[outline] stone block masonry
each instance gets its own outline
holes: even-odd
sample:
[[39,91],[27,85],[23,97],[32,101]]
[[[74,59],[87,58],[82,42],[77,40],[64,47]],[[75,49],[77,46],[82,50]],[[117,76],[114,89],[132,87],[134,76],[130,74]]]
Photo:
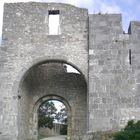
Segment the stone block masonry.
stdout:
[[[126,125],[127,121],[132,119],[139,120],[140,118],[140,48],[140,22],[136,21],[131,21],[128,34],[123,34],[121,14],[88,14],[87,9],[81,8],[66,4],[58,3],[44,3],[30,2],[28,3],[8,3],[4,5],[2,44],[0,47],[0,140],[24,140],[33,139],[37,140],[38,133],[37,128],[38,117],[37,112],[39,105],[43,102],[54,98],[63,102],[68,107],[68,140],[91,139],[92,135],[98,131],[103,132],[114,131],[118,130]],[[54,15],[59,14],[59,33],[54,35],[50,33],[50,17],[49,19],[50,14]],[[79,72],[67,72],[65,65],[70,65]]]

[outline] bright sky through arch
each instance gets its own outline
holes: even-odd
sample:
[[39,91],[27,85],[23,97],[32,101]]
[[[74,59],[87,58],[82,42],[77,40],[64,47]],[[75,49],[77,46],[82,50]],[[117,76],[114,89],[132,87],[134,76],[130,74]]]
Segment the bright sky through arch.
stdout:
[[124,28],[125,32],[127,32],[129,24],[129,22],[133,20],[138,21],[140,21],[140,0],[0,0],[0,37],[1,39],[2,29],[2,22],[3,16],[2,18],[3,12],[3,6],[4,2],[10,3],[17,2],[27,2],[31,1],[40,2],[55,2],[66,3],[74,5],[82,8],[86,8],[88,9],[90,14],[95,13],[121,13],[122,15],[123,30]]

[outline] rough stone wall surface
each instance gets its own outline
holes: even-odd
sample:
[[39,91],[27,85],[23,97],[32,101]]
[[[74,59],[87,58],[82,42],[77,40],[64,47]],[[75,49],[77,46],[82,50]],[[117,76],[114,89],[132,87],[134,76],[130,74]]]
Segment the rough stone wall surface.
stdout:
[[122,64],[125,64],[125,54],[123,57],[119,51],[121,52],[123,47],[121,42],[116,40],[120,37],[118,36],[122,34],[121,23],[121,15],[100,15],[96,14],[98,15],[90,15],[89,18],[89,122],[93,122],[89,124],[89,130],[92,131],[98,131],[102,130],[102,131],[111,129],[115,127],[116,128],[118,124],[118,105],[116,97],[118,96],[119,85],[121,80],[120,78],[122,73],[120,72],[122,67],[121,68]]
[[[35,94],[35,97],[38,93],[40,98],[46,94],[40,90],[54,92],[48,86],[42,89],[38,86],[41,82],[40,79],[38,85],[31,88],[30,84],[26,78],[31,67],[39,63],[47,62],[47,64],[50,60],[68,63],[79,69],[85,78],[88,86],[88,92],[86,97],[88,102],[87,108],[88,114],[88,120],[87,122],[88,128],[87,132],[90,136],[92,132],[100,131],[117,130],[124,126],[128,120],[133,119],[140,120],[140,77],[139,79],[140,71],[140,51],[139,47],[140,41],[140,22],[135,21],[131,22],[128,34],[123,33],[121,22],[122,22],[121,15],[117,14],[88,14],[87,9],[78,8],[67,4],[47,3],[23,3],[5,4],[4,9],[4,13],[2,43],[0,47],[0,126],[0,140],[22,140],[21,137],[27,136],[27,131],[23,134],[21,133],[22,129],[30,129],[26,124],[31,121],[28,116],[31,110],[27,108],[33,105],[32,101]],[[48,16],[48,10],[60,10],[60,23],[61,35],[49,35]],[[76,86],[74,95],[83,100],[84,96],[79,96],[82,91]],[[63,91],[67,89],[71,95],[71,86],[67,83],[65,84],[69,87],[61,90]],[[82,111],[81,106],[78,107],[82,101],[79,100],[77,107]],[[83,120],[77,119],[75,125]],[[63,95],[59,87],[59,95]],[[19,125],[24,126],[18,131]],[[22,100],[20,103],[20,95],[22,95]],[[67,77],[69,79],[73,78],[65,76],[63,80]],[[55,79],[57,81],[56,85],[60,83]],[[78,119],[79,116],[74,116]],[[75,97],[72,101],[74,102]],[[78,135],[77,138],[72,139],[78,139]]]
[[[36,3],[18,3],[14,4],[5,4],[4,10],[4,14],[3,35],[2,37],[4,46],[9,50],[11,55],[13,54],[19,58],[18,60],[24,59],[25,62],[33,61],[37,61],[42,55],[42,59],[48,57],[47,59],[55,59],[64,60],[69,62],[76,66],[82,71],[86,78],[88,77],[87,72],[88,65],[87,61],[88,55],[88,48],[87,44],[88,44],[87,40],[88,36],[88,21],[87,23],[88,15],[87,10],[85,9],[76,8],[76,7],[63,4],[59,4],[53,3],[54,4]],[[48,24],[49,20],[48,11],[51,10],[60,10],[60,25],[61,35],[49,35],[49,28]],[[15,56],[13,59],[16,60]],[[15,51],[16,48],[16,53]]]
[[[2,45],[0,48],[0,82],[0,100],[2,107],[1,111],[0,130],[1,134],[0,139],[5,140],[3,139],[16,140],[21,138],[18,138],[20,130],[18,130],[18,121],[19,117],[18,114],[20,114],[18,109],[19,101],[19,92],[18,90],[25,76],[24,74],[34,65],[43,61],[55,60],[60,61],[64,61],[71,64],[79,69],[83,74],[87,81],[88,77],[88,40],[87,42],[88,34],[88,24],[87,20],[88,18],[88,14],[86,9],[77,8],[66,4],[62,4],[52,3],[54,4],[36,3],[23,3],[5,4],[4,7],[3,33],[2,38]],[[49,35],[48,20],[48,10],[60,10],[61,35]],[[27,106],[26,104],[25,107],[20,107],[26,111]],[[27,92],[25,88],[25,90],[28,95],[28,90]],[[22,88],[24,89],[24,85]]]
[[[125,78],[125,84],[129,85],[128,86],[127,89],[124,90],[127,91],[121,94],[120,103],[122,102],[122,104],[120,108],[120,120],[119,125],[122,126],[127,123],[128,120],[133,119],[139,120],[140,118],[140,86],[139,79],[140,69],[139,71],[140,64],[139,60],[140,56],[140,51],[139,47],[140,43],[139,36],[140,38],[140,22],[134,21],[130,23],[129,32],[129,41],[127,41],[126,46],[129,51],[131,51],[131,64],[129,67],[129,72],[127,77],[123,77],[124,80]],[[120,89],[120,90],[124,91],[121,89]]]
[[138,63],[139,55],[139,51],[138,44],[140,43],[138,38],[139,34],[139,28],[140,22],[132,22],[129,30],[129,34],[124,34],[122,30],[121,21],[121,15],[110,14],[108,15],[90,15],[89,18],[89,123],[90,121],[89,128],[89,132],[96,131],[100,131],[115,130],[125,126],[128,121],[132,119],[140,120],[139,110],[140,112],[139,106],[140,108],[139,99],[139,81],[138,83],[139,75],[138,77],[139,71],[139,61]]
[[30,123],[29,118],[30,120],[30,113],[29,106],[31,101],[30,96],[31,98],[31,94],[29,90],[30,86],[29,88],[29,83],[25,81],[23,81],[21,88],[20,86],[18,101],[19,99],[18,108],[18,132],[19,136],[18,134],[18,139],[25,138],[23,139],[27,139],[28,136],[30,131],[29,128],[28,124]]

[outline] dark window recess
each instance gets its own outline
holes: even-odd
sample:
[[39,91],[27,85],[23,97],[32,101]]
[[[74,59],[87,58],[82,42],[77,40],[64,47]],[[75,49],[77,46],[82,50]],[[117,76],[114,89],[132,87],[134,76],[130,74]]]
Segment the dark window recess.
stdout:
[[49,15],[59,15],[59,13],[60,15],[59,10],[50,10],[49,13]]
[[131,54],[132,56],[131,50],[130,48],[129,51],[129,63],[131,66],[132,62],[132,57]]

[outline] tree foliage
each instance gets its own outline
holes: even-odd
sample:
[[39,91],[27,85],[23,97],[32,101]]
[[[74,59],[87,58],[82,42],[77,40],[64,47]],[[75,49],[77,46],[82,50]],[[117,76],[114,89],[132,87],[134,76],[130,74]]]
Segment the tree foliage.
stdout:
[[39,117],[43,115],[46,116],[51,117],[56,114],[57,110],[53,102],[51,101],[46,101],[48,102],[44,102],[40,107],[38,111],[39,115]]
[[63,124],[62,131],[61,129],[61,134],[66,134],[67,132],[67,113],[66,108],[63,104],[61,107],[60,111],[57,110],[53,101],[46,101],[48,102],[44,102],[40,107],[38,111],[38,119],[39,117],[38,125],[39,129],[41,127],[47,127],[51,129],[53,128],[53,123],[55,122],[59,122],[57,123]]
[[67,116],[67,111],[65,107],[63,106],[57,114],[56,113],[56,118],[59,123],[63,124],[60,130],[60,134],[63,135],[67,135],[67,121],[68,123]]
[[55,118],[55,116],[57,112],[57,110],[53,102],[51,101],[47,101],[49,102],[46,102],[42,105],[40,107],[38,111],[38,116],[39,118],[38,125],[39,129],[41,127],[47,127],[51,129],[53,128],[53,122]]
[[112,140],[140,140],[140,121],[134,122],[136,121],[132,120],[131,121],[130,120],[125,128],[118,132],[114,135],[114,139]]
[[56,115],[55,118],[58,122],[63,124],[67,124],[67,112],[65,107],[63,106],[60,110]]

